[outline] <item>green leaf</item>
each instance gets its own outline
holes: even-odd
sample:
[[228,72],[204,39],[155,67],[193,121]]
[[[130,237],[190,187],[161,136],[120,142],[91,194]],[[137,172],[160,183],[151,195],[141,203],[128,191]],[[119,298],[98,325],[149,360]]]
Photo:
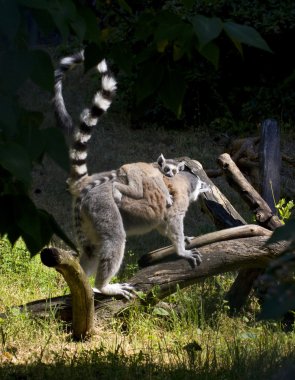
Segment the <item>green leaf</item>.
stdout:
[[238,43],[243,43],[248,45],[254,47],[270,52],[272,52],[265,40],[261,36],[255,29],[249,26],[239,24],[231,22],[224,22],[223,27],[226,33],[229,37],[234,43],[238,47]]
[[20,22],[20,16],[18,6],[16,1],[14,0],[7,0],[5,1],[1,1],[0,22],[0,29],[4,35],[5,35],[10,39],[8,40],[13,40],[17,33]]
[[21,127],[19,128],[19,132],[17,138],[17,142],[25,148],[29,155],[31,161],[35,161],[39,162],[40,161],[45,149],[46,143],[43,133],[39,129],[40,122],[43,120],[43,116],[41,113],[30,111],[24,111],[22,115],[21,122]]
[[[62,229],[51,214],[47,213],[45,210],[39,209],[39,214],[40,218],[44,218],[48,222],[53,233],[55,234],[60,238],[71,248],[75,251],[78,252],[78,250],[74,243],[71,240]],[[43,231],[46,232],[46,231],[47,230]]]
[[219,36],[222,30],[222,23],[220,19],[216,17],[209,18],[201,15],[197,15],[193,17],[192,21],[193,27],[198,39],[201,48]]
[[0,196],[0,236],[7,235],[8,238],[12,245],[13,244],[18,240],[18,239],[21,235],[21,231],[17,226],[15,222],[14,215],[14,213],[12,212],[14,205],[15,196],[8,194],[10,195],[4,195]]
[[29,197],[25,196],[21,196],[15,197],[14,204],[14,210],[15,218],[17,226],[21,229],[23,235],[30,237],[30,244],[34,244],[34,245],[38,251],[42,247],[42,243],[41,239],[40,226],[39,216],[36,207]]
[[181,114],[182,110],[182,104],[186,89],[185,79],[182,73],[178,70],[170,70],[172,71],[167,71],[164,80],[163,80],[160,88],[159,93],[160,98],[165,106],[170,110],[175,113],[175,115],[179,118]]
[[192,8],[193,4],[194,6],[195,0],[182,0],[183,5],[188,9]]
[[86,72],[90,69],[97,65],[103,58],[105,58],[104,54],[95,43],[90,43],[90,44],[86,46],[85,51],[84,71]]
[[213,42],[211,42],[205,46],[201,49],[199,49],[199,53],[202,55],[209,61],[213,64],[216,69],[218,68],[219,62],[220,50],[218,46]]
[[132,9],[127,2],[128,1],[122,0],[118,0],[118,3],[122,9],[123,9],[130,14],[132,14]]
[[22,182],[27,185],[29,185],[31,181],[31,163],[28,154],[25,149],[21,146],[13,142],[8,142],[0,145],[0,165],[5,169],[9,171],[14,177]]
[[0,86],[4,91],[12,94],[19,88],[30,75],[33,65],[33,61],[31,55],[25,50],[19,50],[17,51],[5,51],[1,56],[0,65],[1,77],[1,81]]
[[62,36],[63,40],[65,40],[69,37],[70,33],[69,27],[71,22],[73,22],[76,18],[77,13],[76,12],[76,8],[74,4],[75,3],[70,0],[64,0],[60,2],[55,2],[49,3],[49,5],[48,9],[51,15],[56,26],[60,32]]
[[35,50],[31,52],[32,62],[32,66],[31,79],[38,85],[44,89],[53,92],[54,82],[54,70],[52,62],[50,58],[49,54],[42,50]]
[[152,63],[149,61],[142,66],[139,72],[138,79],[136,83],[136,99],[138,104],[148,97],[156,92],[161,84],[164,74],[165,68],[161,61]]
[[48,128],[43,130],[42,131],[43,137],[46,143],[45,148],[45,152],[62,168],[68,172],[70,167],[69,162],[68,150],[63,133],[57,128]]
[[0,130],[2,130],[7,138],[10,138],[16,133],[17,129],[17,121],[19,114],[19,109],[13,97],[7,97],[9,96],[4,97],[0,95],[0,113],[1,117],[0,124]]
[[18,3],[24,6],[35,9],[48,9],[48,5],[49,5],[47,0],[18,0]]
[[79,16],[83,19],[85,27],[85,39],[89,42],[99,43],[99,28],[96,16],[95,15],[89,8],[83,8],[79,9]]
[[168,312],[169,311],[161,307],[154,307],[152,314],[154,315],[163,316],[168,316],[171,314]]

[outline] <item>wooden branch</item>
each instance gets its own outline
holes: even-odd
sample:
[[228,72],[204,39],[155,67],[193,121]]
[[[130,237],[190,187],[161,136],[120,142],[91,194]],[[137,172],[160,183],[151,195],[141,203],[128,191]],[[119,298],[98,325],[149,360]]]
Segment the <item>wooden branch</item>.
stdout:
[[94,322],[94,299],[93,292],[86,275],[72,251],[71,252],[55,248],[46,248],[41,253],[41,259],[44,265],[55,268],[58,272],[62,274],[70,288],[72,296],[72,317],[73,335],[75,339],[79,340],[83,339],[92,333]]
[[[194,248],[198,248],[202,246],[222,241],[255,236],[266,236],[270,237],[271,233],[270,231],[262,227],[255,225],[245,225],[236,227],[213,232],[191,239],[190,243],[186,247],[189,249]],[[175,253],[175,249],[171,244],[170,246],[158,249],[150,252],[142,256],[138,261],[139,267],[145,267],[170,257]]]
[[275,216],[268,205],[256,190],[251,185],[245,178],[231,158],[230,155],[225,153],[219,156],[218,161],[219,164],[222,168],[225,173],[229,183],[234,189],[236,189],[249,206],[253,212],[258,223],[262,226],[271,230],[273,230],[278,227],[282,225],[280,221],[277,216]]
[[[265,246],[266,241],[268,240],[268,236],[253,236],[255,237],[218,242],[200,248],[203,258],[202,264],[196,268],[192,268],[187,260],[181,259],[158,264],[139,270],[128,282],[134,285],[138,291],[144,292],[147,296],[145,302],[155,302],[175,292],[178,286],[183,288],[196,283],[214,275],[230,271],[234,271],[244,268],[264,268],[269,262],[273,258],[280,254],[285,248],[284,243],[277,243],[271,246]],[[43,316],[50,313],[50,305],[65,321],[70,321],[72,317],[71,299],[68,295],[47,300],[36,301],[20,307],[21,310],[25,310],[34,314]],[[98,319],[112,317],[120,312],[133,302],[141,302],[140,300],[130,301],[124,300],[97,294],[95,294],[95,311]],[[153,296],[155,291],[157,297]],[[74,301],[75,297],[71,298]]]
[[217,227],[217,228],[221,229],[233,227],[240,225],[246,224],[245,220],[242,217],[232,205],[222,192],[215,185],[208,177],[201,164],[198,161],[189,159],[188,157],[184,157],[180,159],[186,162],[186,164],[201,180],[205,182],[210,186],[212,191],[210,192],[200,194],[199,198],[200,198],[203,211],[207,213]]

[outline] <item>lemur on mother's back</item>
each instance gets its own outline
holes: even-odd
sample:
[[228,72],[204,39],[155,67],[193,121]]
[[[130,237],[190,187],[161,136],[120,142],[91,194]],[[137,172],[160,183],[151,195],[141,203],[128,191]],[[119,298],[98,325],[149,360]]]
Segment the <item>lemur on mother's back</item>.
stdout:
[[[97,68],[101,76],[101,90],[97,92],[93,99],[91,108],[83,110],[80,116],[80,124],[75,131],[70,151],[71,172],[68,181],[69,189],[73,197],[74,221],[80,254],[80,262],[87,275],[95,274],[95,291],[109,295],[121,295],[130,299],[134,294],[134,288],[128,284],[110,284],[112,277],[116,275],[123,260],[126,236],[144,234],[155,229],[160,233],[168,237],[174,246],[178,256],[187,260],[195,267],[201,263],[201,256],[196,249],[186,250],[183,228],[183,220],[190,203],[197,200],[199,194],[211,189],[180,162],[167,160],[161,155],[155,165],[142,162],[123,165],[120,169],[89,175],[87,166],[88,142],[91,138],[92,130],[100,118],[110,106],[117,87],[116,81],[109,70],[105,60],[98,64]],[[73,122],[66,109],[62,94],[62,81],[66,72],[84,61],[84,53],[80,53],[62,59],[58,68],[55,73],[55,97],[54,102],[57,119],[64,129],[73,129]]]

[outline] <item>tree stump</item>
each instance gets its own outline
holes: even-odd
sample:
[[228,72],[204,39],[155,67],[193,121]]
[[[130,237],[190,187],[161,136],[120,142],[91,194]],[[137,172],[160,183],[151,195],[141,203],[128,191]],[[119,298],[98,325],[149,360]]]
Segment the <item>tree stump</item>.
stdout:
[[54,268],[60,273],[62,274],[70,288],[71,292],[72,320],[73,335],[75,339],[79,340],[87,338],[92,333],[94,325],[94,298],[93,291],[89,283],[88,279],[73,252],[66,251],[61,249],[53,248],[45,248],[41,253],[41,259],[44,265]]

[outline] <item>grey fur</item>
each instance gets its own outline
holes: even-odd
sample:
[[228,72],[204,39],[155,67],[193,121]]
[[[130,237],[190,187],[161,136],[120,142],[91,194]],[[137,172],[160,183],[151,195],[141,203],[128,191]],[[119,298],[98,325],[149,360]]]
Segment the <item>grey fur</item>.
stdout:
[[[199,193],[211,190],[197,176],[171,161],[165,160],[163,155],[157,164],[138,163],[124,165],[117,170],[108,172],[89,175],[87,167],[87,143],[91,136],[92,129],[96,124],[100,115],[104,113],[110,105],[116,86],[116,82],[109,72],[105,60],[97,67],[102,76],[102,90],[95,95],[91,109],[84,110],[81,114],[81,123],[75,134],[70,154],[71,160],[71,172],[69,180],[69,188],[73,196],[74,210],[74,220],[80,252],[80,262],[87,275],[96,274],[95,281],[95,290],[108,295],[120,295],[130,299],[133,295],[134,289],[128,284],[110,284],[111,279],[118,271],[123,260],[126,236],[144,234],[155,229],[169,238],[174,246],[179,257],[185,258],[194,266],[201,264],[201,256],[197,250],[186,250],[183,229],[183,220],[190,203],[197,200]],[[57,81],[60,85],[55,86],[57,99],[55,103],[56,111],[60,121],[69,119],[61,114],[65,109],[60,89],[64,71],[61,76],[56,76]],[[170,165],[172,175],[169,179],[161,173],[160,169],[165,167],[164,163]],[[74,60],[69,57],[61,62],[70,69]],[[170,198],[170,192],[173,196],[173,203],[167,205],[167,193]]]

